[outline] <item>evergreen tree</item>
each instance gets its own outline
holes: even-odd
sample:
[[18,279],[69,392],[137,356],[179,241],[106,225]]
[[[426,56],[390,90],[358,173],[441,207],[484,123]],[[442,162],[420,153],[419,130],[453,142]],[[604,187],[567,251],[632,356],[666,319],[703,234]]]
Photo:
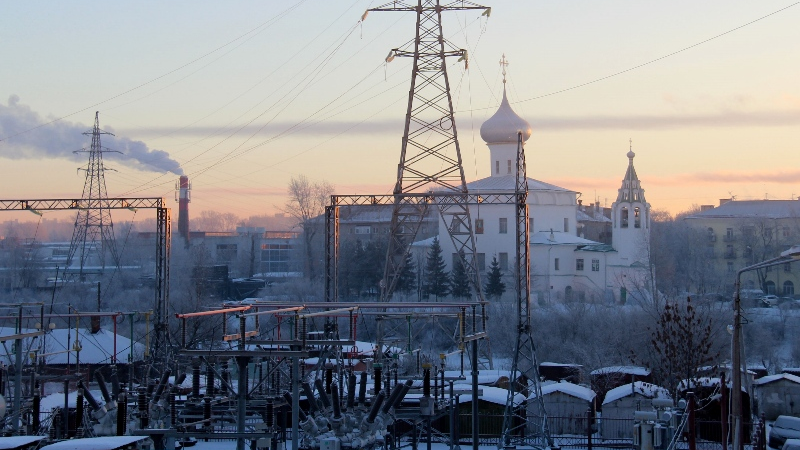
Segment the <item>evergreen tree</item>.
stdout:
[[446,266],[442,256],[442,250],[437,237],[434,239],[433,243],[428,253],[425,268],[424,289],[424,293],[428,295],[433,295],[438,302],[438,297],[447,296],[450,290],[449,281],[449,277],[445,269]]
[[487,281],[484,287],[484,292],[488,297],[492,297],[499,299],[505,291],[506,287],[502,279],[502,273],[498,262],[495,255],[492,260],[488,274]]
[[399,275],[395,289],[397,291],[405,293],[408,293],[412,291],[416,288],[416,278],[417,280],[416,267],[412,255],[409,251],[406,255],[403,269]]
[[469,298],[471,294],[471,281],[461,257],[455,259],[450,279],[450,291],[452,296],[458,299]]

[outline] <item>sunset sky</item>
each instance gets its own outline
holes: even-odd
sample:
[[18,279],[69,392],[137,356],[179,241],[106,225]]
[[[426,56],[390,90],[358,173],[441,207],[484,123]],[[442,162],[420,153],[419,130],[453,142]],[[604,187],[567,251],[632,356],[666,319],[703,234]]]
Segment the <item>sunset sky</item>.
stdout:
[[[85,179],[76,169],[87,159],[71,153],[91,143],[81,132],[88,130],[99,110],[101,128],[117,134],[103,143],[125,155],[108,154],[106,179],[109,196],[164,196],[172,202],[177,173],[188,174],[193,184],[192,214],[211,209],[246,216],[279,212],[289,179],[299,174],[333,183],[338,193],[389,193],[395,180],[411,71],[409,58],[383,63],[388,52],[414,38],[414,13],[374,12],[359,24],[363,11],[384,2],[359,0],[241,1],[218,2],[192,0],[163,2],[39,1],[3,2],[0,11],[0,198],[67,198],[79,196]],[[475,11],[446,13],[444,35],[458,47],[468,49],[470,65],[449,61],[449,73],[467,181],[489,176],[488,151],[477,130],[496,109],[502,90],[499,60],[504,53],[508,60],[508,95],[514,109],[532,124],[533,132],[526,149],[530,177],[581,192],[584,204],[598,199],[610,207],[626,167],[629,142],[632,138],[636,168],[652,207],[676,213],[697,204],[717,204],[720,198],[785,199],[800,197],[800,5],[791,1],[557,1],[497,0],[488,19]]]

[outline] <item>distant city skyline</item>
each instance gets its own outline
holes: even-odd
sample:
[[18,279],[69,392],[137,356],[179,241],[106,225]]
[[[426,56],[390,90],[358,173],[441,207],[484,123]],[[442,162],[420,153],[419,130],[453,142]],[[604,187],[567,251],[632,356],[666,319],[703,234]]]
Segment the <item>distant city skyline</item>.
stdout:
[[[414,13],[371,13],[359,24],[364,9],[380,5],[381,1],[330,2],[315,0],[269,3],[250,1],[116,4],[89,0],[60,4],[35,1],[4,4],[0,16],[0,40],[12,44],[0,47],[0,171],[0,198],[68,198],[80,195],[84,177],[75,170],[86,162],[71,152],[90,145],[85,132],[99,110],[101,127],[118,135],[104,144],[126,155],[107,154],[109,196],[164,196],[177,211],[172,194],[180,172],[188,175],[193,185],[191,211],[215,210],[243,217],[281,212],[289,179],[302,173],[313,180],[328,180],[340,194],[390,192],[396,176],[410,76],[410,61],[404,57],[385,64],[385,54],[414,38]],[[526,147],[529,177],[581,192],[584,205],[597,201],[610,207],[625,172],[630,138],[640,179],[652,208],[674,213],[734,196],[738,199],[797,199],[800,195],[800,153],[796,145],[800,124],[800,63],[795,56],[800,48],[800,5],[786,1],[729,1],[646,3],[630,1],[550,3],[507,0],[493,5],[489,19],[474,11],[447,14],[444,33],[456,46],[469,49],[470,69],[453,60],[448,68],[466,177],[469,182],[489,175],[488,150],[477,131],[496,110],[502,90],[499,60],[504,53],[510,62],[508,95],[514,110],[532,124],[533,134]]]

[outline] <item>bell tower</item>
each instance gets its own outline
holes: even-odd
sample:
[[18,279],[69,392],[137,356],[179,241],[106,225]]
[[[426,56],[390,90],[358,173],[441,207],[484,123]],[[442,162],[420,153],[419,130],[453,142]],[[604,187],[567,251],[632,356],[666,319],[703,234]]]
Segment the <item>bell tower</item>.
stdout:
[[632,143],[627,155],[629,163],[616,200],[612,205],[612,220],[613,224],[612,245],[617,251],[622,264],[631,265],[637,262],[649,266],[649,261],[650,204],[645,200],[644,192],[635,170],[633,162],[635,154],[632,150]]

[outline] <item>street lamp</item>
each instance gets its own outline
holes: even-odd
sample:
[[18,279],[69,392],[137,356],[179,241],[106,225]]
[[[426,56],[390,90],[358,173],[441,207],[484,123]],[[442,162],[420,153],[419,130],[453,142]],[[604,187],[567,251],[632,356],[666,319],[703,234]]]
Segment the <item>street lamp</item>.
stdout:
[[731,414],[733,421],[733,450],[741,450],[743,446],[741,433],[742,429],[741,388],[742,384],[741,375],[741,303],[740,295],[741,287],[741,275],[745,272],[787,263],[800,259],[800,245],[795,245],[780,254],[780,256],[745,267],[737,271],[735,282],[734,313],[734,318],[732,334],[732,371]]

